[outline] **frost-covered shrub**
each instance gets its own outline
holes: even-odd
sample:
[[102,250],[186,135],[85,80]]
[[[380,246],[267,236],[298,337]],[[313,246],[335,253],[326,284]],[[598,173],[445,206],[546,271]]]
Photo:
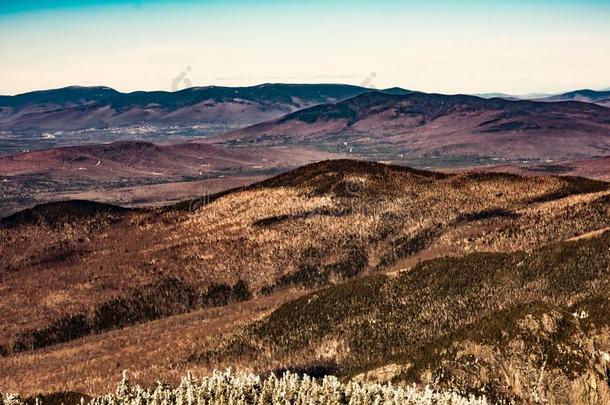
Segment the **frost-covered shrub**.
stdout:
[[419,389],[415,387],[399,387],[388,384],[360,383],[354,382],[342,383],[335,377],[329,376],[319,379],[287,373],[279,378],[273,375],[264,380],[254,374],[238,374],[228,371],[215,373],[198,381],[190,373],[183,378],[179,386],[174,388],[159,383],[155,389],[145,389],[131,384],[125,373],[115,393],[93,399],[90,405],[116,405],[120,404],[139,405],[254,405],[266,405],[270,404],[295,405],[334,404],[361,405],[403,404],[410,405],[428,404],[443,405],[487,405],[486,398],[464,398],[455,392],[434,390],[430,387]]
[[0,405],[21,405],[23,402],[18,394],[7,394],[3,395],[0,391]]

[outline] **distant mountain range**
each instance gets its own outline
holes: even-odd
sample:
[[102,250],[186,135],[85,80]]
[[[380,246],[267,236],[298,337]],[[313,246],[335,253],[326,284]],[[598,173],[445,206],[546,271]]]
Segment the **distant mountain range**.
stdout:
[[107,87],[71,87],[26,93],[14,96],[0,96],[0,130],[69,130],[145,124],[179,125],[206,124],[221,124],[233,126],[241,126],[276,118],[287,113],[318,104],[340,101],[370,91],[362,87],[337,84],[305,85],[295,84],[264,84],[250,87],[226,87],[212,86],[191,88],[175,92],[157,91],[140,91],[129,93],[122,93]]
[[[147,125],[175,126],[198,125],[226,126],[232,129],[274,119],[298,110],[322,104],[336,103],[374,90],[364,87],[339,84],[263,84],[249,87],[226,87],[216,86],[196,87],[174,92],[160,91],[141,91],[122,93],[108,87],[86,87],[74,86],[57,89],[37,91],[11,96],[0,96],[0,130],[9,131],[80,130],[91,128],[102,128]],[[576,101],[608,103],[610,91],[577,90],[573,92],[545,97],[539,93],[525,96],[515,96],[502,93],[491,93],[477,95],[483,98],[500,98],[509,99],[534,98],[544,101]],[[415,92],[395,87],[380,91],[392,95],[407,95]]]
[[222,135],[207,138],[208,142],[222,143],[234,146],[268,145],[272,146],[302,145],[330,151],[343,151],[378,160],[425,159],[429,162],[439,159],[449,165],[474,163],[473,158],[559,160],[577,159],[610,154],[610,109],[592,103],[576,102],[555,103],[520,100],[516,101],[498,98],[488,99],[463,95],[452,96],[414,92],[402,95],[370,92],[338,103],[321,105],[297,111],[280,118]]

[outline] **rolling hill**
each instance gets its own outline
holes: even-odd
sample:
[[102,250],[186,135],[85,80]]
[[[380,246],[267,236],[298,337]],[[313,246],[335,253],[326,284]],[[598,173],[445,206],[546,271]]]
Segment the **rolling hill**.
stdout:
[[139,178],[177,178],[202,175],[214,171],[247,169],[256,168],[276,169],[288,164],[288,154],[293,160],[292,165],[299,165],[300,158],[296,153],[292,154],[286,149],[265,150],[261,149],[230,149],[199,143],[156,144],[139,141],[124,141],[107,144],[98,144],[56,148],[19,154],[0,158],[0,171],[3,176],[31,176],[36,175],[48,181],[89,178],[93,180]]
[[70,198],[92,198],[105,202],[120,202],[128,204],[157,204],[181,198],[199,196],[207,190],[219,191],[259,179],[309,162],[338,156],[329,153],[303,148],[248,148],[232,149],[194,142],[166,144],[156,144],[140,141],[122,141],[106,144],[93,144],[47,149],[0,157],[0,195],[4,196],[0,204],[0,217],[39,203]]
[[[440,173],[375,163],[340,160],[311,164],[249,186],[157,209],[127,210],[78,201],[39,206],[0,221],[0,244],[2,248],[0,317],[0,385],[26,394],[49,390],[101,393],[115,383],[110,371],[127,362],[141,371],[138,382],[149,384],[160,378],[171,380],[191,368],[202,372],[229,365],[264,372],[288,368],[316,375],[332,374],[366,380],[389,380],[405,382],[438,381],[493,398],[527,401],[537,394],[547,398],[607,398],[604,353],[608,353],[608,231],[610,227],[610,184],[574,177],[527,177],[497,173]],[[27,385],[19,378],[28,373]]]

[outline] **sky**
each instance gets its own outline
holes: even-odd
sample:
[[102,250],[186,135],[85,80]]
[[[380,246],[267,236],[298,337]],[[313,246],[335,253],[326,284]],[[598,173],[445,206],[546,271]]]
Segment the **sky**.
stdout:
[[75,85],[104,85],[123,91],[148,90],[175,90],[187,87],[208,85],[243,86],[272,82],[299,83],[346,83],[381,88],[397,86],[414,90],[451,94],[500,92],[512,94],[554,93],[583,88],[601,89],[610,87],[610,0],[515,0],[511,1],[447,0],[412,1],[382,0],[321,1],[189,0],[178,1],[152,0],[0,0],[0,95]]

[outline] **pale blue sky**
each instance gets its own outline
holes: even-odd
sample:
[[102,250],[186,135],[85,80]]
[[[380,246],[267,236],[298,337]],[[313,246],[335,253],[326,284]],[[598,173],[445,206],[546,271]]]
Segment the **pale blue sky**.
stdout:
[[459,1],[392,1],[295,2],[291,1],[167,1],[23,0],[19,2],[0,0],[0,94],[13,94],[30,90],[75,85],[106,85],[123,91],[160,89],[169,90],[175,77],[190,66],[187,77],[193,85],[250,85],[265,82],[336,82],[360,84],[375,71],[372,84],[379,88],[395,86],[425,91],[451,93],[500,92],[518,93],[555,92],[581,88],[610,87],[610,1]]

